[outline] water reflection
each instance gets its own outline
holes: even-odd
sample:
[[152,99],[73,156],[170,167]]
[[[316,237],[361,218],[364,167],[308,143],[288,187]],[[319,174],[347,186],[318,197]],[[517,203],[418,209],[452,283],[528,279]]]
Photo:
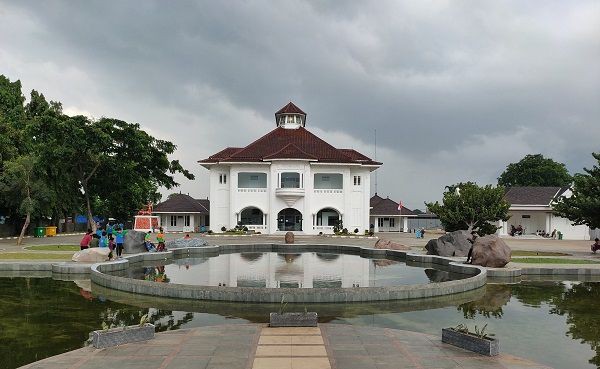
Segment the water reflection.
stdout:
[[364,258],[357,255],[347,255],[320,253],[277,253],[267,252],[265,253],[242,253],[224,254],[206,258],[196,258],[176,259],[165,265],[164,262],[137,264],[125,271],[114,272],[118,275],[158,282],[210,286],[283,288],[324,288],[328,287],[343,288],[373,287],[442,282],[466,277],[431,268],[427,269],[420,265],[410,266],[398,261]]

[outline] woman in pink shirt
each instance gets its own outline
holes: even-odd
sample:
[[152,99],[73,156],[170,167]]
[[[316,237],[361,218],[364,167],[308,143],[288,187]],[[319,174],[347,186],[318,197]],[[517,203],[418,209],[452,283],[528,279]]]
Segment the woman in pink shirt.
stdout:
[[92,231],[93,230],[89,229],[88,230],[84,236],[83,237],[80,243],[80,248],[81,250],[88,249],[90,243],[92,239]]

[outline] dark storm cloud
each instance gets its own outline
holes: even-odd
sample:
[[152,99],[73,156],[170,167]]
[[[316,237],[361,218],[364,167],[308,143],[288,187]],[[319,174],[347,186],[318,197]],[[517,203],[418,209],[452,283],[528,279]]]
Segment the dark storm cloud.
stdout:
[[[273,112],[291,98],[309,113],[308,128],[319,128],[335,145],[361,147],[367,155],[372,153],[373,130],[377,128],[380,158],[387,163],[378,174],[380,192],[403,197],[410,206],[421,206],[422,200],[436,198],[444,185],[456,180],[492,182],[505,165],[525,154],[540,152],[566,162],[574,172],[590,162],[590,151],[599,150],[600,84],[600,7],[597,2],[383,2],[291,2],[281,1],[210,2],[32,2],[4,3],[0,9],[5,26],[0,25],[0,65],[31,86],[49,92],[69,106],[95,114],[110,114],[142,122],[149,129],[177,141],[189,165],[223,146],[246,144],[272,127]],[[40,71],[67,70],[67,84],[57,85]],[[184,192],[205,192],[204,183],[184,185]],[[189,136],[206,137],[206,141],[193,140]]]

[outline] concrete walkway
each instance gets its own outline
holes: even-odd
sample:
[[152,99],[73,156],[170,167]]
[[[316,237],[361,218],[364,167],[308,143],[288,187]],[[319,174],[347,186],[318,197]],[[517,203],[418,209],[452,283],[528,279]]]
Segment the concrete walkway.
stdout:
[[436,368],[459,369],[548,369],[548,367],[506,354],[491,358],[483,356],[441,343],[440,337],[400,330],[332,324],[323,324],[316,328],[271,328],[257,324],[225,325],[171,331],[157,334],[155,339],[145,342],[128,344],[112,348],[97,350],[87,347],[49,358],[21,367],[31,369],[93,369],[108,368],[131,369],[320,369],[432,369]]

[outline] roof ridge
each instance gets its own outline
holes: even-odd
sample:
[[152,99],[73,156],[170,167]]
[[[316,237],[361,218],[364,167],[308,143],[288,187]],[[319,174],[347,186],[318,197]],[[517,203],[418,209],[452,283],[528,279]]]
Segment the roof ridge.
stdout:
[[303,150],[292,142],[290,142],[284,146],[279,150],[271,154],[264,156],[263,160],[264,159],[267,159],[276,155],[284,151],[286,148],[291,147],[295,148],[297,150],[303,154],[307,156],[316,160],[317,158]]

